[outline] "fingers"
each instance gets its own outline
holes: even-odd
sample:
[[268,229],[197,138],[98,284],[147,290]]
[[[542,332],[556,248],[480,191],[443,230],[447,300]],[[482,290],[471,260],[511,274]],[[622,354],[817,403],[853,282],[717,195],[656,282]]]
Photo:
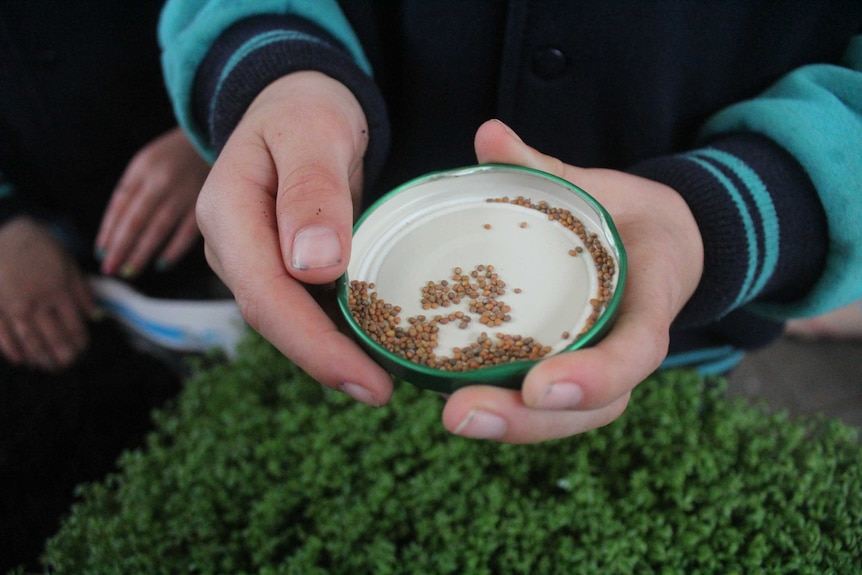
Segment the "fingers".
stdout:
[[24,361],[29,365],[47,370],[53,370],[52,358],[48,351],[46,342],[41,335],[43,313],[36,313],[28,318],[18,316],[10,318],[12,331],[23,352]]
[[[78,315],[74,313],[66,313],[60,309],[43,307],[38,310],[30,320],[33,330],[26,343],[34,344],[35,350],[28,350],[31,359],[41,367],[53,371],[69,365],[83,347],[81,338],[84,327]],[[69,325],[65,324],[68,319]]]
[[47,309],[44,322],[41,328],[41,336],[48,346],[48,350],[57,368],[65,368],[72,364],[89,345],[89,338],[86,322],[88,317],[92,317],[94,306],[92,295],[88,285],[81,274],[76,271],[72,275],[68,283],[67,290],[58,300],[53,302]]
[[605,339],[594,347],[554,356],[536,365],[525,378],[522,391],[525,404],[539,409],[562,410],[590,410],[604,407],[630,391],[658,368],[667,353],[668,337],[664,322],[658,319],[652,321],[638,314],[620,316],[613,329]]
[[136,231],[128,230],[125,237],[133,241],[124,246],[122,241],[118,242],[118,249],[126,251],[118,257],[124,262],[120,268],[120,274],[125,277],[131,277],[145,268],[159,249],[165,246],[160,258],[155,262],[156,270],[161,271],[170,267],[186,252],[196,238],[198,233],[193,210],[189,210],[178,222],[176,210],[173,206],[160,206],[153,213],[142,229]]
[[116,202],[112,202],[105,219],[110,226],[104,234],[104,242],[99,244],[102,255],[102,271],[109,276],[117,273],[126,278],[134,276],[142,269],[173,227],[173,219],[169,209],[158,209],[159,191],[145,189],[152,183],[139,182],[137,187],[126,186],[118,188],[113,197],[123,198]]
[[607,405],[632,389],[658,368],[667,354],[669,343],[669,326],[675,314],[672,302],[658,294],[670,273],[658,265],[639,265],[639,247],[632,245],[634,259],[630,261],[624,297],[617,317],[611,330],[604,339],[592,347],[550,357],[536,365],[526,376],[522,389],[524,403],[542,409],[568,410],[595,409]]
[[570,436],[605,425],[618,418],[627,405],[633,388],[659,366],[667,351],[667,331],[654,326],[663,325],[658,317],[653,321],[622,312],[614,329],[605,340],[594,347],[551,357],[537,364],[526,377],[521,392],[489,387],[470,387],[457,391],[449,400],[443,414],[444,425],[452,432],[467,437],[490,439],[511,443],[532,443]]
[[554,356],[540,362],[529,372],[520,391],[477,386],[464,388],[451,396],[443,414],[444,425],[454,433],[468,437],[492,439],[512,443],[532,443],[569,436],[608,424],[619,416],[627,405],[633,388],[656,370],[668,351],[667,321],[660,313],[640,312],[636,300],[621,311],[614,328],[605,339],[594,347]]
[[14,331],[14,326],[8,321],[4,317],[0,316],[0,351],[7,360],[15,365],[25,362],[26,352],[19,343]]
[[[119,220],[112,232],[104,250],[102,265],[102,272],[110,275],[117,273],[126,279],[135,276],[147,266],[157,251],[161,250],[160,256],[154,264],[159,271],[169,268],[184,255],[199,236],[193,206],[188,208],[185,214],[178,213],[176,206],[169,205],[147,206],[144,201],[130,203],[124,217]],[[144,199],[145,193],[138,196]]]
[[118,273],[125,277],[134,276],[144,268],[159,249],[164,249],[163,258],[156,264],[160,268],[169,267],[188,249],[197,234],[192,227],[195,201],[209,168],[178,127],[163,134],[142,148],[130,162],[115,190],[104,216],[96,242],[96,251],[102,262],[102,272],[108,274]]
[[491,440],[514,444],[535,443],[570,436],[606,425],[620,416],[627,406],[630,395],[626,394],[605,407],[593,410],[569,411],[554,411],[538,409],[524,405],[517,391],[485,386],[473,386],[460,389],[449,398],[443,412],[443,424],[452,433],[465,437]]
[[126,173],[118,183],[112,195],[104,215],[97,235],[95,244],[99,258],[103,260],[107,257],[107,248],[110,244],[110,240],[120,220],[127,211],[128,205],[133,199],[133,190],[138,186],[137,182],[132,182],[128,180],[137,179],[136,176]]
[[57,371],[71,365],[88,345],[88,336],[84,317],[72,306],[67,305],[61,306],[43,305],[26,316],[17,316],[0,320],[0,350],[8,360],[15,364],[24,364],[47,371]]

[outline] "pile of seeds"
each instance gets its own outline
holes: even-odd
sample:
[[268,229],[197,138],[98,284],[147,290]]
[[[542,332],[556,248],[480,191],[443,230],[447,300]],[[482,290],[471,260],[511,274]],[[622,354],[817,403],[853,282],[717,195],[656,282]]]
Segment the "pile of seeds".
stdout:
[[[505,196],[500,198],[491,198],[485,201],[492,203],[506,203],[532,209],[547,215],[548,220],[556,222],[573,232],[580,238],[590,255],[597,271],[597,297],[590,300],[592,311],[579,336],[591,329],[611,299],[613,291],[613,282],[616,271],[615,262],[601,242],[597,234],[593,232],[588,232],[583,223],[569,210],[550,206],[545,200],[534,203],[528,198],[522,196],[512,199]],[[584,250],[580,245],[567,252],[574,257],[579,256]]]
[[[451,323],[457,323],[459,328],[466,329],[472,320],[471,316],[459,310],[445,315],[439,314],[430,318],[420,315],[408,318],[406,326],[401,325],[400,308],[385,301],[377,295],[375,284],[354,280],[349,285],[348,303],[351,313],[365,333],[388,351],[419,364],[446,371],[465,371],[522,360],[535,360],[547,355],[552,349],[528,337],[498,333],[495,340],[485,332],[467,346],[453,348],[449,356],[437,354],[439,327]],[[479,316],[478,322],[493,328],[511,320],[510,307],[495,297],[505,293],[505,283],[499,279],[492,266],[479,265],[469,274],[462,274],[461,268],[455,268],[450,279],[437,282],[429,281],[421,290],[421,302],[423,309],[437,309],[459,303],[462,298],[468,298],[469,311]]]
[[[500,298],[506,294],[506,283],[500,278],[493,265],[478,265],[466,273],[459,267],[454,267],[449,278],[438,281],[428,281],[420,290],[420,303],[422,310],[444,310],[430,318],[422,314],[407,318],[406,325],[402,325],[401,307],[387,302],[379,297],[374,283],[352,280],[349,286],[348,303],[351,314],[365,333],[388,351],[415,363],[446,371],[461,372],[523,360],[537,360],[550,353],[551,348],[529,337],[499,333],[493,338],[483,331],[470,345],[452,348],[450,355],[437,355],[439,327],[452,323],[465,330],[473,319],[470,314],[477,316],[478,322],[490,328],[498,328],[511,320],[511,307]],[[590,329],[610,300],[616,266],[595,233],[588,233],[581,221],[568,210],[551,207],[544,201],[535,204],[521,196],[513,200],[503,197],[487,201],[508,203],[540,211],[576,234],[587,248],[598,271],[598,294],[589,302],[593,310],[578,338]],[[446,313],[447,309],[462,303],[467,302],[467,312],[459,310]],[[579,246],[568,253],[575,257],[583,252],[583,248]],[[570,339],[570,333],[564,332],[561,339]],[[525,228],[527,222],[521,222],[518,227]],[[517,287],[514,291],[518,295],[522,291]]]

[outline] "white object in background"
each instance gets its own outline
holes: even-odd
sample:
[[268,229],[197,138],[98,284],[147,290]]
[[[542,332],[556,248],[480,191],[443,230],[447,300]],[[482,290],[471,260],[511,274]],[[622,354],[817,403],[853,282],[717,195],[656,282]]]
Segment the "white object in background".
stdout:
[[204,352],[215,348],[223,350],[232,360],[236,354],[236,348],[246,329],[246,325],[234,300],[175,300],[154,298],[141,294],[122,282],[111,278],[90,276],[89,281],[99,305],[108,314],[139,336],[155,344],[168,349],[185,352]]

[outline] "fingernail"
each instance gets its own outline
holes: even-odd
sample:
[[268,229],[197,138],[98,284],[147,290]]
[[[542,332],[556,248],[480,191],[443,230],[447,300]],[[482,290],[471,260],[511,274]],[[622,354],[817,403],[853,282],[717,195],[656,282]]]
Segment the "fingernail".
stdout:
[[106,256],[106,252],[105,248],[101,247],[100,247],[96,249],[94,253],[94,257],[100,262],[104,261],[104,260]]
[[497,122],[503,126],[506,132],[512,136],[517,140],[522,142],[523,141],[520,137],[509,125],[504,122],[500,120],[496,120]]
[[125,264],[120,270],[119,274],[123,279],[128,279],[135,275],[136,271],[134,265],[130,264]]
[[478,410],[471,410],[458,426],[454,429],[453,433],[464,437],[480,439],[499,439],[505,434],[507,427],[505,420],[498,416],[490,413]]
[[334,229],[328,226],[313,225],[300,230],[296,235],[293,246],[293,263],[294,267],[301,270],[327,267],[341,263],[341,244],[338,236]]
[[357,384],[349,383],[344,382],[340,386],[340,390],[357,401],[375,407],[379,407],[379,403],[373,393],[367,389]]
[[94,306],[90,314],[90,320],[96,322],[103,320],[107,315],[106,310],[102,307],[98,306]]
[[536,407],[546,409],[573,409],[577,407],[583,399],[583,389],[577,384],[569,382],[555,382],[547,386],[542,396],[537,403]]
[[171,265],[169,260],[163,258],[159,258],[155,263],[155,270],[158,272],[162,272],[168,270]]

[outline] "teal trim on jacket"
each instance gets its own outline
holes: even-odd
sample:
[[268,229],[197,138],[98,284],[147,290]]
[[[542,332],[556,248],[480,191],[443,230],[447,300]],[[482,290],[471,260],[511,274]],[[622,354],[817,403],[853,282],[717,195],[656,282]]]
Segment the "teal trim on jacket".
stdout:
[[[775,207],[769,194],[756,172],[738,158],[728,153],[710,147],[684,155],[690,160],[698,164],[721,184],[739,213],[749,254],[745,278],[740,290],[736,295],[731,308],[736,309],[760,295],[768,280],[774,272],[778,258],[778,233],[779,227]],[[746,202],[736,184],[724,175],[717,165],[732,173],[751,196],[751,208]],[[761,223],[761,232],[759,237],[752,213],[749,209],[756,211],[757,218]]]
[[162,58],[165,80],[178,120],[202,155],[210,161],[214,160],[214,152],[204,136],[204,129],[193,121],[191,110],[191,100],[195,74],[212,45],[223,32],[240,19],[262,14],[282,14],[303,17],[325,29],[344,45],[362,69],[370,75],[372,70],[359,42],[335,0],[169,0],[163,10],[158,32],[159,41],[163,51]]
[[14,194],[14,186],[8,182],[2,181],[2,176],[0,176],[0,199],[11,198]]
[[[862,140],[862,35],[853,38],[842,62],[843,66],[820,64],[806,66],[790,73],[759,97],[730,107],[717,114],[706,123],[703,134],[707,137],[738,132],[754,132],[770,139],[789,152],[801,165],[815,185],[826,213],[829,225],[830,246],[824,271],[811,293],[800,300],[785,304],[751,303],[751,311],[779,319],[820,314],[862,297],[862,218],[852,206],[857,205],[862,194],[862,161],[858,145]],[[771,237],[770,242],[780,241],[779,237]]]
[[668,369],[686,367],[694,369],[703,376],[719,376],[724,375],[733,370],[743,360],[745,353],[731,346],[715,347],[670,354],[661,364],[660,369]]

